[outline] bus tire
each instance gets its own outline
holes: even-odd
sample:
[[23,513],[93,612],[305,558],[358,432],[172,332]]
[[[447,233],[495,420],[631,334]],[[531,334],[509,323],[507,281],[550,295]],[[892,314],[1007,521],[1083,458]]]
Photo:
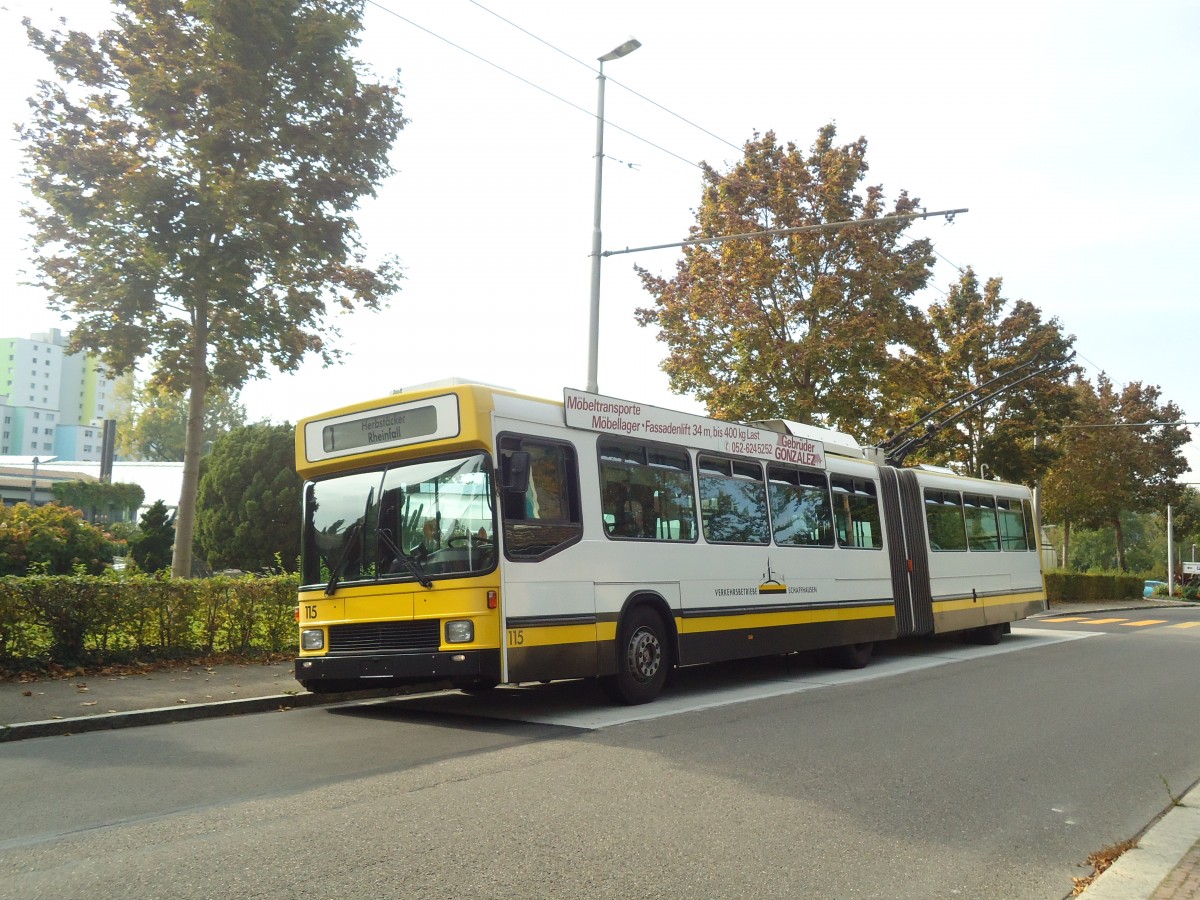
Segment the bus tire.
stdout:
[[823,655],[824,660],[836,667],[846,669],[861,669],[867,665],[873,653],[874,642],[864,642],[829,648]]
[[314,694],[327,694],[351,692],[364,689],[366,685],[355,679],[316,679],[300,681],[302,687]]
[[469,695],[481,695],[486,694],[495,689],[498,685],[498,680],[487,678],[458,686],[461,691]]
[[981,645],[988,646],[999,644],[1003,636],[1010,631],[1009,623],[998,623],[977,628],[968,632],[968,637],[971,642]]
[[601,684],[606,693],[614,702],[629,705],[643,704],[652,700],[661,692],[671,665],[671,655],[664,625],[660,616],[647,606],[638,606],[630,612],[620,628],[617,646],[617,674],[601,678]]

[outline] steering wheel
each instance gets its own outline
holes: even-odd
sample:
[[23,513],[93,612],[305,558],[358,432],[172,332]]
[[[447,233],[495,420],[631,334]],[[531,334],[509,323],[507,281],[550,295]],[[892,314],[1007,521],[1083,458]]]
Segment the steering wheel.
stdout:
[[446,540],[447,547],[453,547],[465,545],[480,546],[491,544],[487,538],[481,538],[475,534],[455,534]]

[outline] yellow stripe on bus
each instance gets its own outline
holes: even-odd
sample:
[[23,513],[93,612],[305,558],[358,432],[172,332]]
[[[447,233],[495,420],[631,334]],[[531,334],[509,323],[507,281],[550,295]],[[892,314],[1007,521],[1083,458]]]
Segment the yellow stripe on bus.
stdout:
[[677,619],[678,630],[682,634],[692,634],[790,625],[886,618],[893,618],[893,607],[890,603],[875,606],[794,610],[725,616],[702,617]]
[[[507,647],[530,647],[595,642],[598,638],[598,628],[603,626],[604,622],[599,626],[592,624],[567,625],[535,627],[507,628]],[[615,632],[615,624],[611,627]]]
[[[802,624],[889,618],[894,615],[891,603],[865,607],[830,608],[691,618],[675,617],[674,622],[679,634],[692,634]],[[590,624],[511,628],[507,629],[507,643],[509,647],[532,647],[616,640],[617,622],[603,621],[594,625]]]
[[933,605],[935,613],[942,613],[956,611],[1040,602],[1044,601],[1044,595],[1037,592],[1029,592],[1020,594],[980,597],[976,599],[969,597],[947,600],[934,600]]

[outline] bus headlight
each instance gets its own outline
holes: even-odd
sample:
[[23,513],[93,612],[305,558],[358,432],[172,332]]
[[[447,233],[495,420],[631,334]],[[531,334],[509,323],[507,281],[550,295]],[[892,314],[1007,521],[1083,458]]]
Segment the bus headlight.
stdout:
[[446,622],[445,630],[446,636],[446,643],[469,643],[473,641],[473,622],[470,620],[455,620]]
[[324,634],[323,630],[317,629],[311,629],[301,631],[301,648],[307,651],[322,650],[324,647]]

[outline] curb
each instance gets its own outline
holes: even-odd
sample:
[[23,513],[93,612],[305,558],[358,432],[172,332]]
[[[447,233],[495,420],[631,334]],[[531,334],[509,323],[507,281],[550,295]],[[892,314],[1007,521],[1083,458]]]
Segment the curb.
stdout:
[[383,698],[397,695],[397,691],[377,689],[333,694],[314,694],[310,693],[284,694],[190,705],[173,706],[72,718],[53,719],[0,725],[0,744],[39,737],[60,736],[159,724],[169,724],[263,712],[278,711],[327,705],[348,701]]
[[1200,839],[1200,784],[1192,786],[1177,805],[1172,805],[1137,836],[1137,846],[1125,852],[1080,894],[1088,900],[1126,900],[1151,897]]

